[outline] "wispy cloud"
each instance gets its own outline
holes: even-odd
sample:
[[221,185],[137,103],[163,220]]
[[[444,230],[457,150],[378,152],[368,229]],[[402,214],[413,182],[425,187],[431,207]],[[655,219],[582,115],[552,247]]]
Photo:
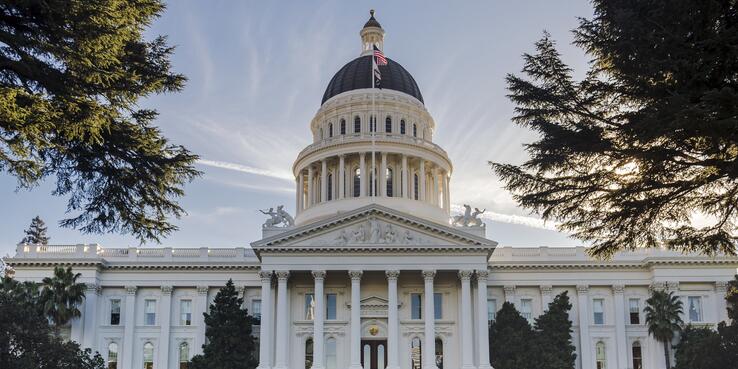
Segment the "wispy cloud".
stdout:
[[[557,222],[547,222],[542,219],[534,217],[509,214],[505,214],[487,210],[480,217],[487,220],[511,224],[516,224],[536,228],[556,231]],[[464,209],[462,205],[456,204],[452,204],[451,208],[454,212],[463,213]]]
[[228,162],[203,159],[199,159],[196,163],[203,165],[223,169],[231,170],[251,174],[286,180],[293,181],[294,177],[287,171],[277,171],[252,167],[240,164]]

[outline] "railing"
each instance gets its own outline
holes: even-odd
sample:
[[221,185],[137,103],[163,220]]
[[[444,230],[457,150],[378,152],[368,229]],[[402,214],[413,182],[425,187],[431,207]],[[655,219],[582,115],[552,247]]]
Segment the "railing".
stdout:
[[133,247],[125,248],[104,248],[97,244],[61,245],[41,245],[19,244],[16,249],[15,259],[102,259],[112,261],[134,260],[140,258],[148,260],[157,259],[168,260],[189,259],[244,261],[256,261],[256,256],[253,250],[242,247],[232,248],[173,248],[169,247],[159,248],[137,248]]
[[399,134],[378,132],[379,133],[359,133],[339,135],[327,139],[323,139],[318,142],[311,144],[306,147],[299,153],[296,161],[314,152],[324,148],[347,143],[365,142],[369,141],[373,138],[376,143],[392,143],[413,144],[425,148],[438,154],[446,158],[448,157],[446,151],[439,146],[429,141],[412,136]]

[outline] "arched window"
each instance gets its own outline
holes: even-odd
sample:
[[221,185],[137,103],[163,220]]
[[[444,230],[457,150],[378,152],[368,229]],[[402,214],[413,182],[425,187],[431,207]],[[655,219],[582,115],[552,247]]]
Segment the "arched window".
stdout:
[[187,342],[182,342],[179,346],[179,369],[188,369],[189,367],[189,346]]
[[323,139],[325,138],[324,135],[323,128],[320,128],[319,131],[319,139]]
[[436,337],[435,342],[435,355],[436,365],[438,369],[443,369],[443,363],[444,359],[443,350],[443,343],[441,339]]
[[355,116],[354,123],[354,133],[360,133],[361,131],[361,120],[359,116]]
[[392,168],[387,168],[385,173],[386,179],[386,191],[387,197],[393,197],[393,172]]
[[606,357],[605,346],[604,342],[600,341],[596,344],[596,369],[606,369]]
[[340,133],[341,135],[345,135],[346,133],[346,123],[345,119],[341,119],[340,122]]
[[419,189],[418,191],[419,185],[419,178],[417,174],[414,174],[414,181],[413,185],[414,199],[417,200],[419,199]]
[[357,168],[354,173],[353,184],[353,196],[355,197],[359,197],[360,195],[361,175],[360,170],[361,169]]
[[305,369],[311,369],[313,361],[313,338],[308,338],[305,344]]
[[335,338],[328,338],[325,343],[326,369],[337,369],[337,342]]
[[114,342],[112,342],[108,345],[107,368],[110,369],[116,369],[119,367],[117,366],[118,360],[118,344]]
[[417,137],[417,125],[415,124],[413,124],[413,136],[416,137]]
[[327,176],[327,201],[331,201],[333,198],[333,177],[332,173],[329,173]]
[[411,342],[410,358],[411,360],[411,369],[421,369],[422,364],[422,355],[421,340],[416,337]]
[[643,369],[642,360],[642,350],[640,342],[636,341],[632,344],[632,368],[635,369]]
[[153,369],[154,367],[154,345],[150,342],[146,342],[143,347],[143,369]]
[[333,136],[333,124],[331,123],[329,123],[328,128],[329,138],[332,138]]
[[401,120],[400,123],[400,134],[404,135],[406,132],[406,124],[404,120]]
[[386,119],[385,128],[385,132],[390,133],[392,132],[392,120],[390,116],[387,116]]

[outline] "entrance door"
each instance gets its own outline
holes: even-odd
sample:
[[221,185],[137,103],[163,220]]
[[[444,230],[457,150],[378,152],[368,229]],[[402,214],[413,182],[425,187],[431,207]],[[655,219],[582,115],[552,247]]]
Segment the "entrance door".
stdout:
[[362,361],[364,369],[385,369],[387,360],[387,347],[386,340],[362,340],[361,344],[362,350]]

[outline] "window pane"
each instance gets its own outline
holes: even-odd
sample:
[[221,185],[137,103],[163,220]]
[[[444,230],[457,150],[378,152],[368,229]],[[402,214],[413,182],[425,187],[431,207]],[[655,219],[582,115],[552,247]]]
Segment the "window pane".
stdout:
[[252,315],[256,320],[255,324],[260,324],[261,312],[261,300],[252,300],[252,307],[251,311]]
[[154,347],[152,343],[148,342],[144,344],[143,351],[143,368],[146,369],[153,369],[153,365]]
[[495,320],[497,308],[497,304],[495,299],[489,299],[487,302],[487,309],[488,321],[490,322]]
[[434,293],[434,318],[438,320],[443,318],[442,307],[442,294],[440,293]]
[[594,323],[600,325],[604,324],[604,300],[602,299],[594,299],[593,301]]
[[327,294],[326,297],[326,319],[330,320],[334,320],[338,318],[336,316],[337,314],[337,295],[335,294]]
[[313,340],[309,338],[306,342],[305,347],[305,369],[311,369],[313,361]]
[[118,345],[114,342],[109,344],[108,349],[108,361],[107,359],[108,364],[107,368],[110,369],[117,369],[118,346]]
[[[384,359],[385,357],[385,349],[384,344],[379,344],[377,347],[377,368],[380,369],[384,369],[385,367]],[[441,369],[443,368],[438,368]]]
[[411,319],[422,319],[422,312],[421,308],[422,304],[422,295],[420,294],[414,293],[412,294],[411,295]]
[[305,295],[305,319],[308,320],[314,320],[314,312],[315,304],[314,295],[311,293]]
[[111,307],[110,324],[113,325],[119,325],[120,323],[121,301],[120,299],[114,299],[112,300],[111,301]]
[[640,324],[640,316],[639,299],[629,299],[629,308],[630,324]]
[[326,340],[325,346],[326,364],[326,369],[337,369],[337,343],[334,338],[330,338]]
[[441,339],[437,338],[436,337],[435,344],[435,357],[436,367],[439,369],[443,369],[443,343]]
[[188,326],[192,324],[192,315],[191,311],[192,300],[180,300],[180,325],[184,325]]
[[421,369],[421,363],[422,355],[421,342],[419,338],[413,338],[411,345],[411,369]]
[[643,369],[642,362],[642,354],[641,347],[639,342],[634,342],[632,348],[633,369]]
[[185,362],[189,361],[189,345],[185,342],[183,342],[179,347],[179,361],[181,362]]
[[371,346],[368,344],[364,344],[363,349],[363,368],[371,368]]
[[688,299],[689,317],[690,321],[697,322],[702,322],[702,314],[701,297],[695,296],[690,296]]
[[145,309],[144,307],[145,315],[145,325],[155,325],[156,321],[156,300],[145,300]]
[[532,319],[532,300],[530,299],[521,299],[521,304],[520,308],[521,314],[524,318],[530,322]]

